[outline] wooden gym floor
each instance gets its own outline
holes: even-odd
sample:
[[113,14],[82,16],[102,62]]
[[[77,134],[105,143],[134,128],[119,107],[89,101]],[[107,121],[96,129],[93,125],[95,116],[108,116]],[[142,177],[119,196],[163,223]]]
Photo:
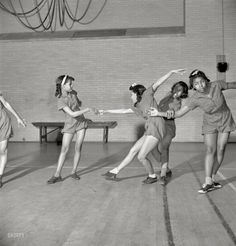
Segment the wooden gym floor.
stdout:
[[[223,165],[219,173],[218,180],[223,184],[223,188],[204,194],[198,194],[197,191],[204,180],[204,145],[200,143],[173,143],[171,147],[171,168],[174,174],[167,186],[163,187],[159,184],[143,185],[141,181],[146,178],[145,170],[137,159],[119,174],[120,182],[106,180],[100,175],[118,164],[126,155],[133,143],[89,143],[85,142],[83,148],[79,171],[81,181],[72,180],[69,176],[71,169],[73,157],[73,147],[69,154],[63,172],[64,181],[53,185],[47,185],[46,181],[54,173],[61,146],[51,143],[46,144],[32,143],[9,143],[9,159],[3,180],[4,184],[0,192],[0,246],[67,246],[71,245],[80,246],[139,246],[232,246],[236,244],[236,143],[228,143]],[[156,163],[155,167],[158,172],[159,168]]]

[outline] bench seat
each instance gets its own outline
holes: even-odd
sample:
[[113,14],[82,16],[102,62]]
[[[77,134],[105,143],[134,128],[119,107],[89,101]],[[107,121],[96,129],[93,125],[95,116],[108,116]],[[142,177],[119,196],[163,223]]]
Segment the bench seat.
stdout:
[[[39,128],[39,139],[41,144],[43,141],[47,142],[47,136],[51,133],[59,129],[62,129],[64,126],[64,122],[32,122],[32,123],[35,127]],[[109,128],[114,128],[117,126],[117,122],[115,121],[104,121],[106,122],[98,121],[94,121],[88,120],[88,128],[95,129],[103,129],[103,142],[106,143],[108,142],[108,134]],[[50,131],[48,131],[48,128],[54,128]],[[60,130],[59,133],[57,134],[60,134]]]

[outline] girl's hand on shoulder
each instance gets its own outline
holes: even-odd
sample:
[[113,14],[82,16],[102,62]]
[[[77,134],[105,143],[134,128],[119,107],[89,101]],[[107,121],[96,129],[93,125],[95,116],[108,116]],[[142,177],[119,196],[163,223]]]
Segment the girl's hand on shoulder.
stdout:
[[19,119],[21,118],[17,119],[18,125],[18,126],[22,125],[20,126],[26,127],[26,120],[24,119]]
[[175,69],[177,70],[172,70],[172,73],[174,73],[182,75],[186,72],[186,69]]

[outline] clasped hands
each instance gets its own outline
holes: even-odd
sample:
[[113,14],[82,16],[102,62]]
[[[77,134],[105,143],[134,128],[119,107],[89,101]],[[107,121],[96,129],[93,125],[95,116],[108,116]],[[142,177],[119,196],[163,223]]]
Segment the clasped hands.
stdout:
[[[161,116],[162,116],[160,112],[155,108],[153,107],[149,107],[151,108],[147,110],[147,114],[152,117]],[[175,111],[172,109],[170,109],[166,111],[167,116],[166,114],[167,119],[171,119],[174,118],[175,114]]]
[[106,110],[99,110],[96,108],[90,108],[90,111],[94,113],[96,115],[103,115],[105,111]]

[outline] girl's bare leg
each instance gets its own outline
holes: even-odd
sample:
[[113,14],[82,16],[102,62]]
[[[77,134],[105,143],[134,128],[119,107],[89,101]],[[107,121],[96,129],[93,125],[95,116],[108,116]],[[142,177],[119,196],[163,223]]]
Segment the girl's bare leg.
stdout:
[[4,172],[7,161],[8,144],[8,140],[4,140],[0,142],[0,189],[2,186],[2,176]]
[[128,154],[118,166],[116,167],[118,172],[120,171],[128,165],[130,164],[141,148],[143,143],[145,139],[145,136],[142,136],[139,140],[138,139],[134,145],[133,145]]
[[113,180],[116,179],[116,175],[124,168],[131,163],[134,158],[137,154],[141,148],[143,143],[145,139],[145,136],[143,136],[133,145],[128,154],[119,165],[111,170],[104,174],[102,175],[109,179]]
[[82,145],[83,143],[86,131],[86,129],[83,129],[79,131],[76,134],[76,135],[75,152],[73,165],[72,174],[75,173],[76,173],[77,169],[81,156]]
[[145,139],[139,152],[138,157],[139,161],[143,164],[147,171],[149,175],[155,175],[153,167],[151,163],[147,158],[148,154],[155,148],[157,148],[157,147],[159,140],[156,138],[152,136],[148,135],[149,136],[145,136]]
[[215,160],[216,156],[217,140],[217,133],[212,133],[214,134],[205,134],[204,139],[205,144],[206,148],[205,165],[205,183],[208,184],[212,184],[212,175],[213,167]]
[[2,176],[4,172],[5,167],[7,162],[8,144],[8,140],[4,140],[0,142],[0,176]]
[[61,175],[61,171],[64,164],[65,160],[67,154],[74,134],[66,133],[63,134],[63,135],[61,151],[59,156],[57,168],[54,176],[57,177],[59,177]]
[[166,175],[169,168],[169,148],[172,140],[172,136],[171,136],[167,134],[162,141],[161,159],[162,166],[161,171],[161,177],[167,176]]
[[228,132],[224,133],[218,133],[217,148],[217,160],[214,164],[213,169],[213,179],[219,169],[223,161],[226,147],[229,137],[230,133]]

